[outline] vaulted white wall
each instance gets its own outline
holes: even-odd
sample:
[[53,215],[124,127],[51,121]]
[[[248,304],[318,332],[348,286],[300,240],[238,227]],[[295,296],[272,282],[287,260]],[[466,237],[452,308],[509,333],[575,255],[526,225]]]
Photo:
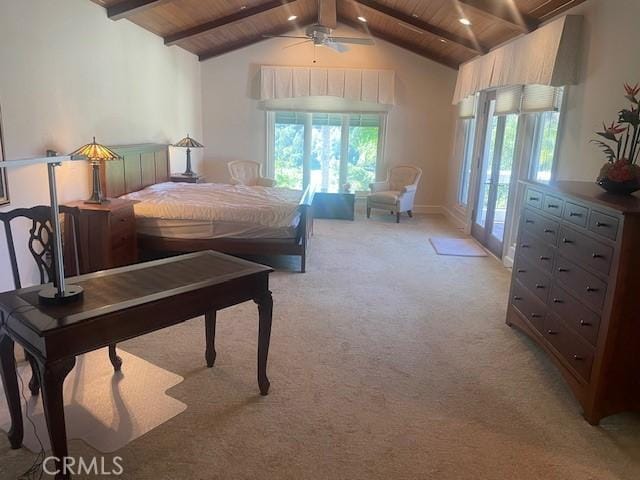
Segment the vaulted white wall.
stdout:
[[[46,149],[68,152],[89,141],[94,134],[101,143],[112,145],[152,142],[173,143],[188,133],[201,138],[202,131],[200,65],[195,56],[177,47],[166,48],[162,39],[127,21],[114,22],[106,18],[105,9],[87,0],[31,0],[3,1],[0,8],[0,103],[3,119],[5,152],[8,159],[43,156]],[[10,205],[3,210],[48,203],[46,168],[38,166],[10,170],[9,175]],[[89,173],[85,161],[61,167],[59,173],[59,193],[62,201],[87,197],[89,193]],[[0,235],[0,291],[13,288],[4,235]],[[22,254],[25,280],[34,281],[33,268],[25,250]],[[173,152],[172,167],[176,170],[183,169],[183,152]]]
[[[452,141],[453,111],[451,100],[455,85],[456,71],[380,40],[373,47],[353,46],[349,52],[341,54],[326,48],[316,48],[317,62],[313,63],[314,56],[313,47],[307,44],[284,49],[298,41],[294,39],[271,39],[202,63],[202,88],[205,155],[204,172],[210,181],[224,181],[228,179],[226,162],[237,159],[248,159],[264,162],[266,158],[266,114],[259,110],[257,101],[258,81],[257,72],[261,64],[280,65],[392,69],[396,72],[397,104],[388,115],[385,159],[388,165],[411,163],[422,167],[424,171],[422,183],[418,191],[416,203],[425,206],[441,206],[444,202],[447,167]],[[337,29],[337,35],[362,35],[345,27]]]

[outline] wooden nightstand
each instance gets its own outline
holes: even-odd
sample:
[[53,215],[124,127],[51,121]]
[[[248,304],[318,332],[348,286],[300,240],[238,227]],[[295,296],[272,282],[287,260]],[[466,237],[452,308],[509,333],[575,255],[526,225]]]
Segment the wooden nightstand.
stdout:
[[182,183],[205,183],[205,179],[202,175],[197,174],[193,176],[189,176],[179,173],[173,173],[170,177],[171,182]]
[[137,262],[138,257],[135,218],[133,206],[135,202],[130,200],[110,199],[109,203],[99,204],[87,204],[82,201],[75,201],[67,205],[80,208],[81,213],[80,218],[80,235],[82,260],[81,264],[87,266],[84,273],[127,265]]

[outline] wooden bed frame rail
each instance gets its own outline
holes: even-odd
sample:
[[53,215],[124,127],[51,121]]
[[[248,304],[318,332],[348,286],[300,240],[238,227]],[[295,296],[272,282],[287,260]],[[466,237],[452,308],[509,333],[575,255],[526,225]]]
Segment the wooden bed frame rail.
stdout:
[[[314,192],[311,187],[307,187],[303,193],[298,206],[300,217],[295,238],[289,239],[250,239],[228,238],[202,239],[180,239],[165,237],[158,237],[138,234],[138,246],[144,256],[155,257],[206,250],[213,250],[234,255],[292,255],[301,257],[301,272],[305,272],[308,240],[313,228],[313,211],[312,207]],[[123,158],[103,163],[101,167],[102,188],[108,197],[116,197],[137,191],[154,184],[169,181],[170,171],[168,145],[164,144],[140,144],[110,147]]]

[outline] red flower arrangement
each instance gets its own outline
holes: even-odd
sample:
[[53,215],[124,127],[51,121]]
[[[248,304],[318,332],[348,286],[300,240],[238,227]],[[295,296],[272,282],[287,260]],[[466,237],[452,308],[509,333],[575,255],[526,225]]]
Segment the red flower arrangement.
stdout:
[[630,108],[619,111],[617,123],[613,122],[609,125],[603,124],[603,131],[596,133],[610,143],[600,140],[591,140],[598,145],[606,155],[608,162],[601,169],[597,182],[604,188],[611,191],[618,191],[622,193],[628,193],[640,189],[640,167],[637,163],[640,152],[640,105],[638,97],[640,90],[640,84],[632,85],[624,83],[625,97],[631,104]]

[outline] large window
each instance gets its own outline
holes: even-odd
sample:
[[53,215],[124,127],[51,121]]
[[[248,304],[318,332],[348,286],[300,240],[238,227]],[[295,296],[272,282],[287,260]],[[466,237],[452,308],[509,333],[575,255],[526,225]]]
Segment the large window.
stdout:
[[348,183],[351,191],[359,192],[368,190],[368,185],[375,180],[377,166],[381,159],[381,147],[384,129],[384,116],[380,114],[349,114],[286,112],[271,112],[269,116],[272,134],[271,145],[270,166],[279,187],[300,189],[311,183],[319,190],[328,191],[342,191]]
[[530,179],[542,183],[547,183],[551,180],[554,164],[558,133],[560,113],[557,111],[547,111],[535,114],[535,122],[530,173]]
[[470,184],[473,160],[473,156],[475,140],[475,136],[476,122],[475,118],[470,118],[462,120],[463,139],[462,162],[458,199],[459,203],[464,206],[468,205],[469,201]]

